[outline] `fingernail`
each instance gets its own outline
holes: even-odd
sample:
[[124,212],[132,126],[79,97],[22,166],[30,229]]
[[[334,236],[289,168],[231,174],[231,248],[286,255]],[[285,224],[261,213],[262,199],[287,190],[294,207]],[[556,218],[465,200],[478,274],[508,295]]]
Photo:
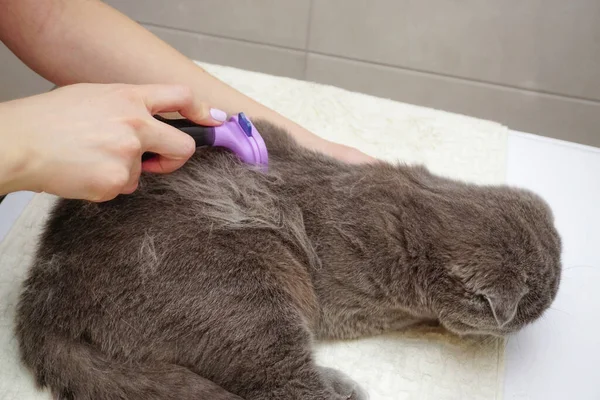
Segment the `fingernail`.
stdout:
[[224,111],[217,109],[212,108],[211,107],[210,112],[211,117],[217,121],[223,122],[226,121],[227,117],[226,111],[225,113]]

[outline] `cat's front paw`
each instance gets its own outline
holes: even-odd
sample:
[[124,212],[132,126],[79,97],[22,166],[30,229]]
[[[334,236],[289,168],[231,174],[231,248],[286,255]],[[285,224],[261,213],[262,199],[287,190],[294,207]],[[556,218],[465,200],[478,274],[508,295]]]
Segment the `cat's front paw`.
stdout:
[[360,385],[347,375],[342,372],[332,368],[326,367],[319,367],[321,374],[324,379],[333,389],[339,396],[340,394],[339,400],[368,400],[369,398],[368,394]]

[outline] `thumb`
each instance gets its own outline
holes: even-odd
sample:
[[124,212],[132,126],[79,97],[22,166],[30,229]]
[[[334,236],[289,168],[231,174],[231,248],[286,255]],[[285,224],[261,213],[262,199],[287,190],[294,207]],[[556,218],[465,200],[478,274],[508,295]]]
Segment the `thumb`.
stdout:
[[202,102],[197,102],[199,103],[187,109],[183,109],[179,111],[182,116],[198,124],[208,126],[216,126],[220,125],[226,121],[228,116],[226,112],[219,109],[209,107],[206,103]]
[[192,90],[189,87],[177,85],[144,85],[137,88],[148,110],[152,115],[165,113],[176,112],[188,119],[198,124],[212,126],[220,125],[227,120],[227,113],[219,109],[209,107],[206,103],[198,101],[194,98]]

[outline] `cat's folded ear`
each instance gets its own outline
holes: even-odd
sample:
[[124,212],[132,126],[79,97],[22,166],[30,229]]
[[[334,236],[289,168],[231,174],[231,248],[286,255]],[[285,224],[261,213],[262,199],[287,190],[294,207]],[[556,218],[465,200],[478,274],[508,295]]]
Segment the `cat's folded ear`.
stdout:
[[494,317],[499,327],[503,327],[515,317],[519,304],[524,294],[518,294],[506,292],[506,293],[485,294],[485,297],[489,303]]

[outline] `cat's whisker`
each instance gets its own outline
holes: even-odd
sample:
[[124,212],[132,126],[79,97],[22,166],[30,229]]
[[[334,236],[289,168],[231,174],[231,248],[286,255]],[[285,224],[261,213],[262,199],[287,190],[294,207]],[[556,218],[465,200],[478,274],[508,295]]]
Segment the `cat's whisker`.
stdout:
[[478,338],[473,342],[474,346],[477,350],[480,350],[485,352],[490,345],[498,340],[498,338],[490,335],[486,335]]
[[568,315],[573,315],[567,311],[560,309],[551,306],[551,307],[548,308],[549,310],[561,312]]
[[589,265],[573,265],[575,266],[564,267],[562,268],[564,272],[565,271],[576,269],[580,269],[583,268],[592,269],[596,268],[596,267]]
[[520,344],[519,337],[517,336],[515,337],[518,351],[518,354],[523,354]]

